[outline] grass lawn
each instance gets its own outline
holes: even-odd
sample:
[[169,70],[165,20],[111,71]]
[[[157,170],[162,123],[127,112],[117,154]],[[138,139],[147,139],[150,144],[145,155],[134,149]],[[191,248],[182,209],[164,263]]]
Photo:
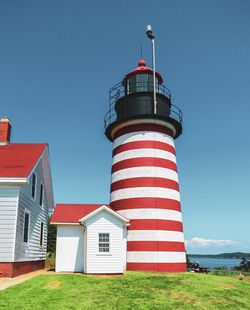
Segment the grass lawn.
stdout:
[[56,275],[42,275],[2,291],[0,291],[0,309],[9,310],[16,309],[20,310],[25,309],[40,310],[75,309],[147,309],[250,309],[250,282],[245,280],[240,280],[234,277],[199,274],[184,273],[176,274],[166,274],[135,272],[128,272],[123,276],[89,276],[77,274],[75,275],[66,274]]

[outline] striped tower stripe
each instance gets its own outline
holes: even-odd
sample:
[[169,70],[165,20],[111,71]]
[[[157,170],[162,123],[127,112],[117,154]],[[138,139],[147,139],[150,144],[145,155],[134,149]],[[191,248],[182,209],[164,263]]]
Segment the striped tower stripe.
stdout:
[[132,209],[122,210],[118,211],[119,214],[123,216],[132,220],[137,219],[139,220],[144,219],[155,219],[159,218],[165,220],[169,220],[182,222],[182,219],[181,212],[173,210],[163,209],[157,209],[153,208],[149,209],[150,208],[146,209],[141,208],[143,209]]
[[[183,232],[170,231],[164,230],[129,230],[127,241],[167,241],[180,242],[184,242],[184,237]],[[171,250],[171,249],[172,248],[168,249]]]
[[129,241],[127,245],[127,250],[130,251],[169,251],[169,249],[170,247],[172,252],[176,251],[177,252],[181,252],[185,251],[184,243],[183,242],[165,241],[160,241],[156,242],[152,241]]
[[176,162],[176,160],[175,155],[170,152],[163,150],[144,148],[140,148],[142,149],[137,149],[125,151],[117,154],[118,155],[113,156],[113,165],[118,162],[128,159],[137,158],[150,157],[166,159],[174,162],[175,164]]
[[158,178],[164,178],[178,182],[178,176],[176,171],[163,167],[157,167],[144,166],[140,167],[135,167],[122,169],[112,173],[112,183],[113,183],[120,180],[133,178],[140,177],[149,178],[147,177],[155,178],[156,174]]
[[172,189],[177,191],[179,190],[179,186],[178,182],[171,180],[163,178],[158,178],[148,177],[146,178],[142,177],[139,177],[135,178],[125,179],[115,182],[114,181],[111,185],[111,192],[121,189],[135,187],[159,187]]
[[134,220],[130,220],[130,228],[129,226],[130,231],[135,230],[163,230],[176,231],[183,232],[182,222],[169,220],[164,220],[157,218],[159,219],[144,219],[138,220],[140,219]]
[[186,260],[186,253],[184,252],[156,251],[128,251],[127,256],[127,263],[140,263],[138,262],[147,263],[173,263],[175,262],[180,263],[184,263]]
[[161,209],[165,209],[172,210],[181,211],[181,209],[180,202],[172,199],[163,198],[147,197],[140,198],[142,197],[138,198],[133,198],[125,199],[114,201],[112,203],[112,207],[114,210],[119,212],[120,210],[129,209],[143,209],[147,208],[152,209],[150,208]]
[[177,168],[175,163],[167,159],[158,158],[154,157],[147,157],[145,158],[141,157],[139,158],[133,158],[124,160],[116,163],[112,165],[112,173],[123,169],[135,167],[144,166],[151,166],[158,167],[167,168],[171,170],[177,171]]
[[127,188],[118,190],[111,192],[111,196],[110,200],[112,204],[113,201],[130,198],[144,197],[143,198],[147,197],[162,198],[172,199],[177,201],[181,201],[180,200],[179,192],[176,190],[166,188],[154,187],[130,187],[132,188]]
[[117,146],[113,151],[113,156],[114,156],[122,152],[130,150],[148,148],[162,150],[170,152],[174,154],[175,156],[175,150],[173,146],[166,143],[161,142],[152,140],[153,141],[142,141],[128,142],[124,144]]
[[171,272],[179,272],[186,271],[186,261],[180,202],[179,188],[174,143],[171,130],[165,126],[147,123],[148,124],[135,124],[126,126],[117,130],[114,134],[111,188],[110,204],[112,208],[122,215],[130,219],[130,225],[128,229],[127,246],[127,270],[141,270]]
[[172,138],[168,135],[160,133],[155,132],[151,132],[139,131],[138,132],[130,133],[125,134],[121,136],[114,140],[113,145],[113,149],[117,148],[117,147],[129,142],[150,141],[155,141],[164,143],[173,147],[174,149],[174,145],[173,138]]
[[175,273],[176,272],[185,272],[187,271],[186,262],[182,263],[176,263],[178,262],[170,263],[144,263],[140,262],[138,263],[127,263],[127,270],[134,271],[139,271],[158,272],[171,272]]

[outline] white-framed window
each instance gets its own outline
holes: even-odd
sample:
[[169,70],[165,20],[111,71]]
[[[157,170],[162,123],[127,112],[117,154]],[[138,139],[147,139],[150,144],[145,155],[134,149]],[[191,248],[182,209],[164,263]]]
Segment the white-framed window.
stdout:
[[99,233],[99,253],[106,253],[110,252],[110,234],[108,233]]
[[40,233],[40,247],[44,246],[43,245],[44,237],[44,224],[45,223],[41,222]]
[[27,244],[29,239],[29,235],[30,223],[30,213],[26,211],[25,211],[24,215],[23,228],[23,242]]
[[35,173],[32,174],[31,185],[31,194],[33,199],[35,199],[36,189],[36,183],[37,177]]
[[39,202],[40,206],[43,206],[43,197],[44,187],[42,183],[40,185],[40,195]]

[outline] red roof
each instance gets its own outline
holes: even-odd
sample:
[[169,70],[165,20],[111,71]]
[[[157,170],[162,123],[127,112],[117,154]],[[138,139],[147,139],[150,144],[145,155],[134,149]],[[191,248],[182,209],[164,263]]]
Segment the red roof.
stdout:
[[48,144],[14,144],[10,143],[6,145],[0,145],[0,177],[9,178],[24,178],[28,177],[31,171],[35,165],[45,149]]
[[[146,68],[146,63],[143,59],[139,61],[138,66],[137,68],[133,70],[124,77],[123,84],[124,84],[127,79],[136,74],[143,74],[148,73],[153,75],[153,70],[151,68],[147,67]],[[163,80],[160,74],[161,73],[155,72],[156,78],[157,76],[160,84],[163,83]]]
[[[86,216],[94,211],[104,205],[104,204],[57,204],[54,212],[51,219],[51,223],[79,223],[79,219],[80,219]],[[109,205],[105,204],[106,208],[107,207],[111,209]]]

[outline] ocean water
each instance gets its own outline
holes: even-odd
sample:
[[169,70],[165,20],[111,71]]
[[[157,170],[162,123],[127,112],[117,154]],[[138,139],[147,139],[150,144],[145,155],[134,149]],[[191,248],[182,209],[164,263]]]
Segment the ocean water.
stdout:
[[201,266],[204,267],[211,269],[215,269],[218,267],[222,267],[224,266],[228,268],[229,269],[235,266],[239,266],[241,261],[241,259],[233,259],[219,258],[221,259],[215,258],[208,258],[194,257],[190,257],[190,261],[193,262],[194,262],[198,261]]

